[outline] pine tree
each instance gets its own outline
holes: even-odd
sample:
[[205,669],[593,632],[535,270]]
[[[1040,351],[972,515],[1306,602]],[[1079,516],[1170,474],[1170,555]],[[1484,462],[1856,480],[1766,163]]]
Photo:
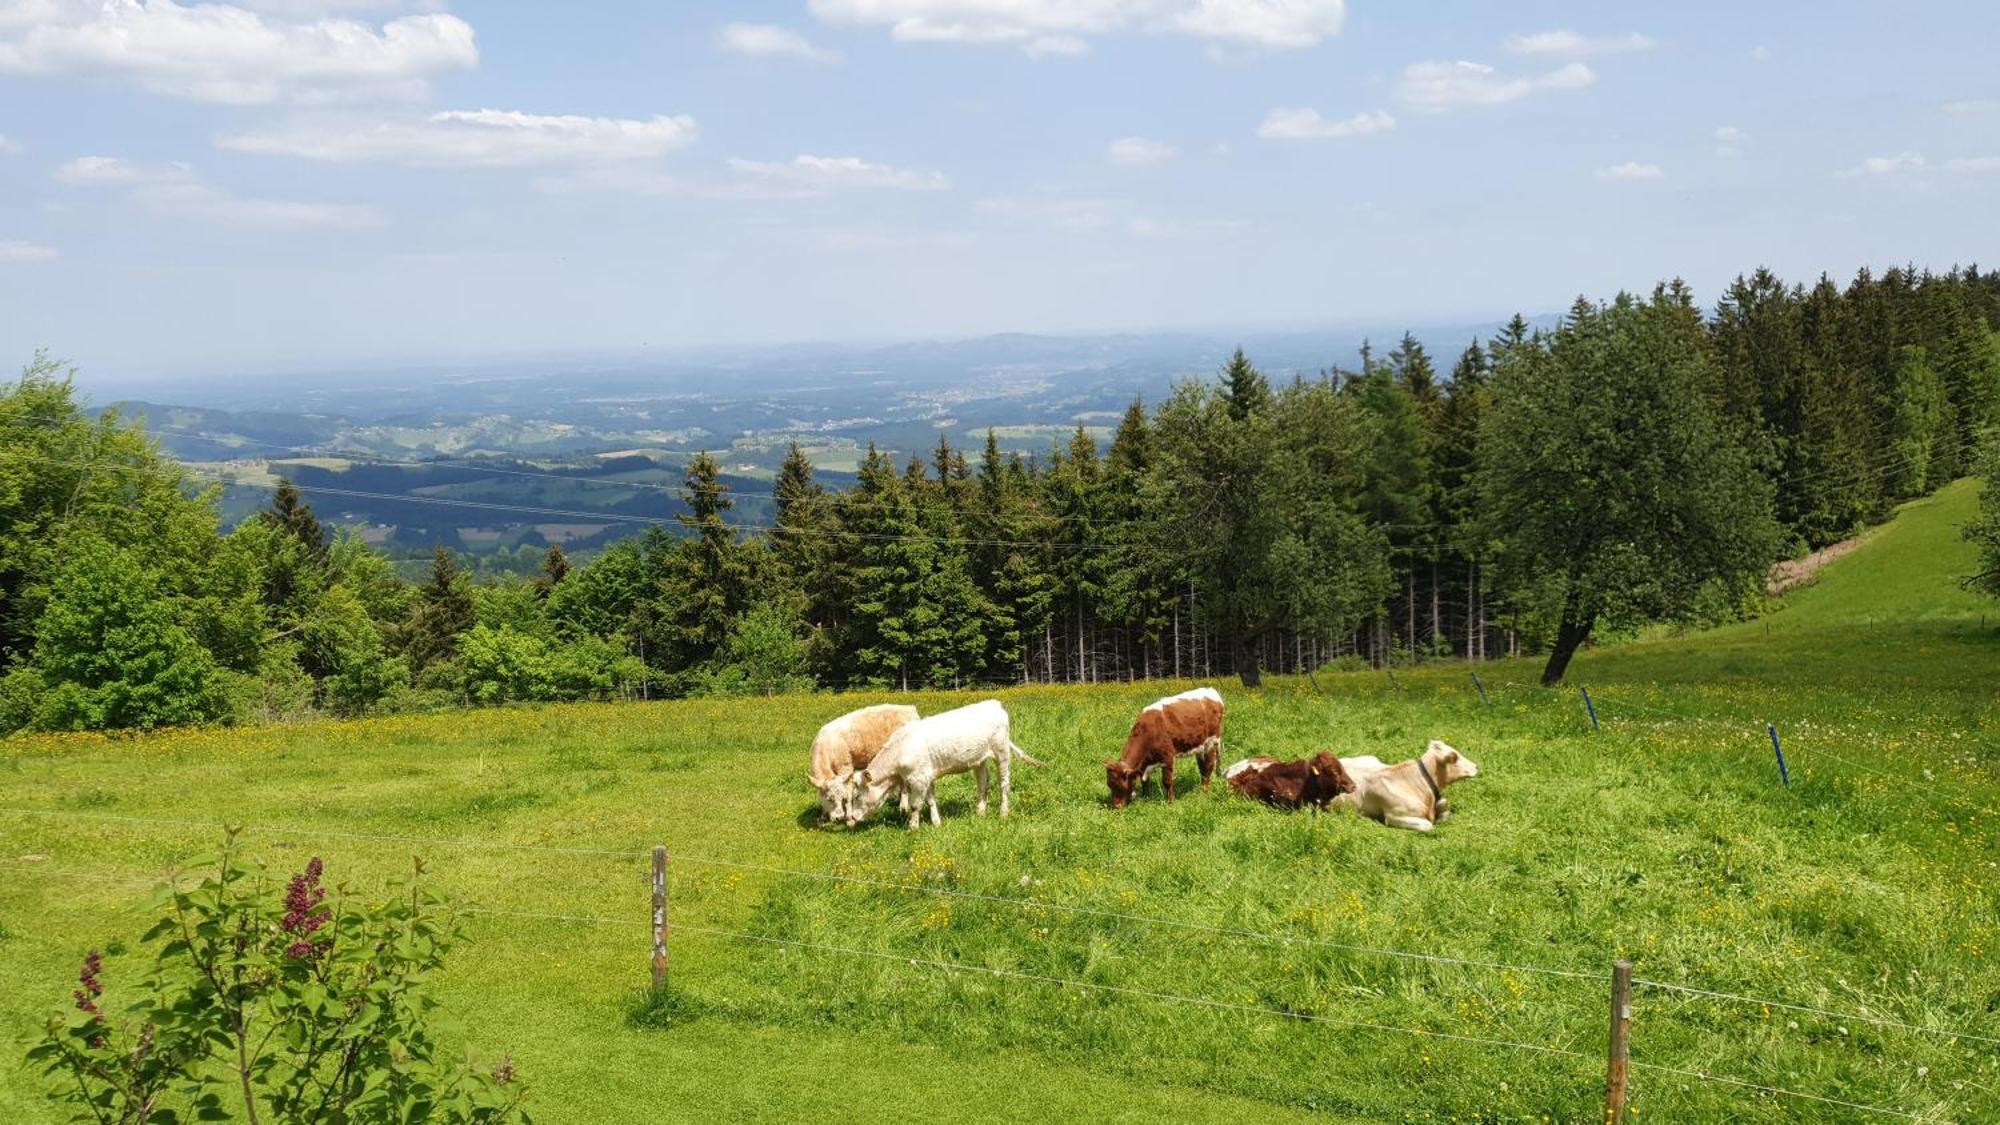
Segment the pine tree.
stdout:
[[551,544],[545,552],[539,572],[533,582],[538,597],[545,598],[567,578],[571,570],[571,565],[566,554],[559,544]]
[[726,647],[735,619],[747,607],[749,574],[739,551],[735,530],[725,518],[733,506],[714,458],[704,451],[690,460],[679,495],[689,510],[675,519],[691,535],[681,541],[671,555],[659,587],[668,651],[659,655],[660,665],[673,671],[711,660]]
[[1232,418],[1240,422],[1268,409],[1271,399],[1271,392],[1267,378],[1251,364],[1242,349],[1238,346],[1223,372],[1224,391]]
[[468,579],[453,553],[441,544],[435,547],[429,580],[420,588],[403,631],[403,650],[412,669],[418,671],[456,656],[458,638],[476,624],[476,611]]

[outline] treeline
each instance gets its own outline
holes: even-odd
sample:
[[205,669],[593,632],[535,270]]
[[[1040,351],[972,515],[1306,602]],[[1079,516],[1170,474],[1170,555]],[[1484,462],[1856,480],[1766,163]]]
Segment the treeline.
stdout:
[[872,447],[852,487],[827,490],[796,446],[775,481],[773,525],[750,533],[712,457],[693,459],[680,492],[685,512],[578,565],[551,547],[534,578],[476,581],[441,547],[426,581],[411,584],[352,534],[329,534],[296,488],[281,483],[268,510],[221,534],[213,500],[131,426],[84,417],[61,370],[38,360],[0,402],[0,729],[132,726],[499,701],[738,693],[865,684],[949,687],[977,683],[1233,674],[1254,685],[1264,671],[1546,651],[1551,682],[1592,634],[1664,621],[1714,621],[1755,611],[1773,559],[1836,540],[1972,467],[2000,409],[2000,275],[1968,269],[1788,286],[1763,270],[1736,281],[1710,316],[1678,282],[1599,305],[1580,300],[1555,328],[1535,331],[1518,316],[1496,339],[1470,342],[1445,371],[1413,337],[1357,366],[1272,382],[1239,352],[1215,380],[1188,380],[1156,407],[1134,402],[1105,449],[1083,430],[1040,457],[938,445],[900,460]]

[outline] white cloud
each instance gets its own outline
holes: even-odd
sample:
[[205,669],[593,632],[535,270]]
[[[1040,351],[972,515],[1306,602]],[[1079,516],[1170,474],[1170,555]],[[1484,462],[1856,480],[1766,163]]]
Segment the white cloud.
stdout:
[[1267,49],[1309,48],[1338,33],[1344,24],[1346,0],[810,0],[809,7],[820,20],[835,24],[885,26],[898,41],[1016,44],[1034,54],[1077,54],[1087,47],[1086,36],[1126,32],[1173,33]]
[[1362,112],[1346,119],[1326,120],[1317,110],[1308,108],[1279,108],[1273,110],[1257,128],[1257,136],[1269,140],[1304,140],[1358,137],[1392,130],[1396,124],[1394,116],[1382,111]]
[[1398,97],[1409,107],[1420,112],[1435,113],[1470,107],[1505,104],[1539,92],[1583,89],[1595,83],[1596,73],[1583,63],[1573,62],[1546,73],[1518,76],[1501,75],[1488,65],[1463,60],[1452,62],[1423,61],[1407,66],[1397,86]]
[[1116,139],[1107,147],[1107,158],[1114,163],[1126,165],[1145,165],[1169,160],[1179,155],[1179,149],[1166,142],[1136,136]]
[[1665,175],[1664,170],[1656,164],[1633,161],[1627,161],[1621,163],[1598,169],[1596,174],[1599,179],[1630,181],[1655,181],[1663,179]]
[[857,157],[830,157],[804,154],[789,162],[763,162],[732,158],[727,163],[731,169],[749,180],[774,186],[786,194],[823,194],[834,190],[873,188],[904,190],[942,190],[950,187],[950,180],[940,172],[905,168],[870,162]]
[[1945,103],[1942,108],[1947,113],[1958,115],[1969,115],[2000,112],[2000,98],[1962,100]]
[[1767,47],[1759,45],[1753,48],[1749,55],[1750,59],[1754,62],[1761,63],[1769,61],[1772,56],[1771,52]]
[[365,205],[242,197],[197,181],[141,185],[132,192],[133,201],[157,214],[175,218],[197,220],[231,226],[270,227],[314,227],[357,229],[381,226],[385,219],[378,209]]
[[59,252],[53,247],[25,241],[13,240],[0,240],[0,263],[32,263],[50,261],[59,257]]
[[1557,29],[1533,33],[1511,35],[1503,42],[1504,49],[1512,53],[1534,55],[1546,55],[1567,58],[1579,58],[1596,55],[1627,53],[1650,50],[1657,44],[1649,37],[1636,32],[1620,35],[1588,36],[1569,29]]
[[1090,47],[1089,42],[1076,36],[1062,35],[1048,35],[1034,37],[1024,45],[1023,50],[1031,57],[1037,58],[1052,57],[1074,57],[1089,53]]
[[22,146],[4,135],[0,135],[0,156],[16,155],[22,152]]
[[55,169],[54,177],[61,182],[78,185],[127,185],[153,183],[185,182],[194,179],[193,169],[188,165],[180,162],[150,164],[105,156],[84,156],[69,161]]
[[1127,209],[1117,201],[1104,199],[1051,194],[991,197],[978,200],[974,205],[975,213],[1008,221],[1051,227],[1069,233],[1094,233],[1115,227],[1119,213]]
[[475,67],[478,58],[472,26],[453,15],[432,13],[403,16],[379,26],[345,17],[302,21],[268,18],[250,9],[223,4],[179,5],[168,0],[18,0],[0,15],[0,73],[39,75],[80,72],[122,75],[149,91],[211,102],[250,104],[363,95],[421,95],[430,76]]
[[1922,155],[1906,151],[1890,156],[1867,157],[1861,164],[1837,173],[1840,177],[1849,177],[1892,174],[1904,170],[1925,167],[1926,161]]
[[699,133],[694,120],[686,116],[657,116],[643,120],[528,113],[483,109],[475,111],[446,111],[418,119],[301,121],[271,130],[223,136],[216,141],[222,148],[268,155],[282,155],[332,162],[388,161],[423,167],[482,168],[591,163],[651,159],[694,142]]
[[752,57],[786,57],[821,63],[836,63],[842,60],[839,52],[818,47],[796,32],[779,25],[733,22],[724,25],[718,34],[718,44],[723,50]]
[[1712,131],[1712,136],[1716,143],[1715,154],[1721,157],[1733,157],[1739,155],[1742,145],[1749,139],[1747,133],[1735,126],[1727,125],[1718,127]]
[[132,202],[158,215],[241,226],[362,228],[381,225],[383,218],[378,209],[363,205],[243,197],[202,182],[191,166],[181,162],[145,163],[104,156],[87,156],[68,161],[53,172],[59,182],[86,187],[123,187]]
[[1983,156],[1953,158],[1946,161],[1945,166],[1947,170],[1957,172],[1982,173],[2000,171],[2000,156]]
[[1194,36],[1271,49],[1309,48],[1341,31],[1345,15],[1345,0],[1199,0],[1168,18],[1173,29]]

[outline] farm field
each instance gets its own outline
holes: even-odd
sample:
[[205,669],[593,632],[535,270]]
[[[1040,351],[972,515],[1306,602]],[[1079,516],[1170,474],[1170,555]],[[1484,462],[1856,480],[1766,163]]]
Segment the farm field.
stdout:
[[[1577,690],[1532,688],[1538,661],[1480,664],[1486,704],[1462,664],[1274,682],[1258,693],[1220,682],[1229,707],[1225,761],[1253,753],[1412,755],[1439,737],[1477,759],[1483,776],[1452,792],[1455,818],[1427,837],[1336,815],[1279,814],[1182,781],[1182,801],[1107,810],[1102,769],[1138,708],[1176,684],[1006,689],[1017,741],[1053,768],[1017,770],[1013,819],[972,817],[969,777],[944,782],[944,826],[911,833],[886,816],[857,831],[819,829],[804,758],[818,724],[862,703],[911,698],[928,714],[977,695],[855,695],[547,707],[142,737],[46,736],[0,742],[0,1106],[0,1121],[58,1121],[19,1049],[65,1001],[82,952],[102,947],[113,1001],[157,880],[214,849],[226,819],[279,875],[322,855],[331,881],[373,887],[421,854],[433,884],[479,910],[441,988],[462,1040],[487,1059],[511,1051],[542,1121],[1046,1120],[1567,1122],[1594,1120],[1601,1102],[1608,969],[1620,955],[1636,961],[1633,1100],[1640,1121],[2000,1120],[2000,747],[2000,616],[1955,586],[1973,560],[1956,533],[1975,501],[1964,482],[1912,506],[1760,621],[1584,652],[1570,677],[1591,690],[1603,729],[1594,733]],[[647,954],[647,848],[672,849],[673,1004],[640,1013]],[[1780,786],[1765,722],[1783,736],[1793,784]],[[1662,989],[1661,982],[1797,1007]]]

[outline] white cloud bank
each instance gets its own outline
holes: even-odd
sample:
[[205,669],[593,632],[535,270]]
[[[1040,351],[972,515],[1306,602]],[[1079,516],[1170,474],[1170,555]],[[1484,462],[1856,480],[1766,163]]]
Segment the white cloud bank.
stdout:
[[1571,59],[1597,55],[1629,53],[1649,50],[1657,45],[1652,38],[1636,32],[1621,35],[1588,36],[1569,29],[1556,29],[1540,32],[1510,35],[1502,45],[1510,53],[1559,57]]
[[486,168],[583,164],[652,159],[694,142],[699,131],[692,117],[662,115],[643,120],[485,110],[440,112],[424,118],[359,121],[335,119],[299,121],[279,128],[221,136],[216,144],[230,150],[333,162],[392,162],[432,168]]
[[1466,108],[1498,105],[1513,102],[1540,92],[1580,90],[1594,84],[1597,76],[1588,65],[1574,61],[1554,70],[1534,75],[1504,75],[1489,65],[1464,60],[1452,62],[1423,61],[1407,66],[1397,85],[1397,97],[1412,110],[1425,113],[1440,113]]
[[1736,126],[1726,125],[1715,128],[1711,134],[1716,143],[1715,154],[1721,157],[1734,157],[1739,155],[1742,146],[1748,139],[1748,134]]
[[317,101],[354,96],[420,96],[429,78],[445,72],[472,69],[479,59],[472,27],[454,15],[439,13],[412,14],[379,25],[348,18],[285,20],[227,4],[178,5],[170,0],[16,0],[0,10],[0,74],[43,75],[86,72],[120,76],[152,92],[217,103],[258,104],[286,100]]
[[59,252],[53,247],[21,240],[0,240],[0,263],[35,263],[51,261],[59,257]]
[[202,182],[192,167],[184,163],[145,163],[104,156],[85,156],[63,163],[53,174],[59,182],[84,187],[124,187],[131,202],[157,215],[237,226],[264,227],[320,227],[356,229],[382,225],[384,216],[375,208],[364,205],[243,197]]
[[1147,138],[1133,136],[1114,140],[1107,148],[1106,158],[1116,164],[1137,166],[1159,163],[1179,156],[1179,149],[1172,144]]
[[904,168],[868,161],[855,156],[832,157],[803,154],[788,162],[764,162],[732,158],[727,162],[730,169],[750,181],[766,185],[780,194],[820,194],[849,189],[944,190],[952,185],[942,172]]
[[1327,120],[1314,108],[1279,108],[1272,110],[1256,130],[1258,137],[1269,140],[1303,140],[1336,139],[1365,136],[1392,130],[1396,125],[1395,117],[1384,111],[1362,112],[1346,119]]
[[1661,165],[1635,161],[1627,161],[1621,163],[1598,169],[1596,174],[1599,179],[1625,181],[1657,181],[1666,177]]
[[1135,32],[1180,34],[1208,40],[1268,49],[1309,48],[1339,33],[1345,20],[1345,0],[810,0],[809,8],[820,20],[832,24],[887,27],[897,41],[1012,44],[1036,54],[1079,54],[1088,48],[1087,36]]
[[839,52],[816,46],[799,33],[779,25],[733,22],[725,25],[718,33],[718,46],[724,51],[751,57],[772,58],[790,58],[819,63],[837,63],[842,60]]
[[1851,177],[1894,174],[1901,171],[1925,167],[1926,161],[1922,154],[1907,151],[1888,156],[1874,156],[1864,159],[1860,164],[1836,173],[1840,177]]
[[0,156],[18,155],[23,151],[22,146],[4,135],[0,135]]

